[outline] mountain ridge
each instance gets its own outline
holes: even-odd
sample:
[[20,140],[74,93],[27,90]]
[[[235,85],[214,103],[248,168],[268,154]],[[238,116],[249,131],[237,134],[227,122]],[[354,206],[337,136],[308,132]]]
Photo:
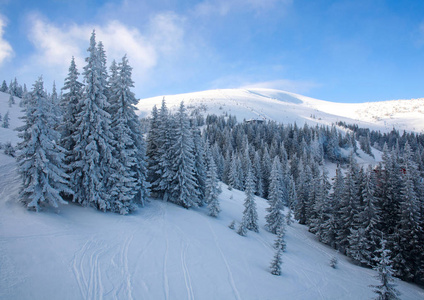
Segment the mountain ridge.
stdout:
[[274,121],[282,123],[293,123],[315,125],[329,125],[341,121],[350,124],[357,124],[361,127],[387,132],[395,128],[400,131],[424,132],[424,99],[397,100],[357,103],[340,103],[316,99],[298,94],[274,89],[255,88],[243,89],[219,89],[180,94],[159,96],[141,99],[137,107],[142,118],[149,115],[154,105],[160,106],[161,100],[165,99],[168,107],[173,111],[182,100],[190,108],[198,108],[205,114],[234,114],[240,121],[244,119],[261,119]]

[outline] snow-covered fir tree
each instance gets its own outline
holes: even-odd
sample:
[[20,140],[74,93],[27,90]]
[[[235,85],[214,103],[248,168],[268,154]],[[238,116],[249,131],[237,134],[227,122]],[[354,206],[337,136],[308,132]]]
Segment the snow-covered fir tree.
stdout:
[[232,156],[231,166],[230,171],[228,176],[229,178],[229,186],[232,188],[239,189],[237,190],[242,190],[243,186],[242,177],[243,177],[242,172],[241,162],[238,155],[235,153],[233,153]]
[[116,69],[116,73],[112,71],[109,89],[109,111],[112,117],[111,128],[116,143],[113,152],[115,159],[115,164],[116,172],[112,173],[109,179],[110,190],[112,199],[112,205],[111,209],[122,214],[126,214],[135,210],[137,203],[143,205],[148,195],[148,185],[146,179],[145,152],[145,145],[138,118],[135,112],[135,106],[138,102],[131,90],[133,86],[133,82],[131,78],[132,73],[132,69],[129,65],[126,56],[124,56]]
[[80,102],[82,98],[82,90],[83,84],[78,81],[79,72],[78,71],[73,56],[71,62],[69,69],[68,75],[65,79],[62,89],[63,93],[60,104],[62,113],[63,111],[61,122],[59,129],[61,136],[60,145],[68,151],[66,158],[66,164],[69,166],[74,159],[74,153],[73,150],[77,141],[73,140],[78,136],[74,135],[76,129],[76,120],[81,108]]
[[266,220],[266,229],[272,233],[277,234],[277,230],[280,225],[283,221],[284,217],[282,210],[283,210],[283,176],[281,168],[281,164],[277,155],[273,162],[271,173],[268,198],[269,206],[267,209],[268,213],[265,218]]
[[310,193],[312,192],[313,182],[313,178],[312,171],[310,165],[306,163],[301,159],[299,162],[299,175],[298,180],[296,184],[297,192],[297,202],[295,208],[295,217],[299,222],[301,224],[306,224],[310,221],[308,218]]
[[[205,143],[201,136],[200,129],[192,122],[191,126],[191,130],[193,138],[193,142],[194,148],[193,147],[194,155],[194,174],[198,186],[199,200],[199,207],[206,203],[209,203],[205,199],[206,190],[207,172],[207,165],[205,157],[206,156],[205,147]],[[216,164],[214,160],[215,166],[216,168]]]
[[51,110],[52,108],[52,114],[55,118],[55,123],[53,126],[57,129],[58,129],[61,123],[61,119],[63,114],[62,110],[61,112],[60,98],[57,92],[56,85],[55,81],[53,81],[52,92],[49,98],[49,101],[53,104]]
[[275,251],[274,257],[272,261],[270,266],[271,274],[278,276],[282,275],[281,274],[282,256],[282,250],[279,248],[278,247]]
[[218,179],[216,170],[216,166],[213,158],[209,151],[207,151],[207,177],[206,182],[205,201],[208,206],[208,211],[209,215],[213,217],[217,217],[220,211],[221,211],[218,197],[221,192]]
[[287,225],[291,225],[293,222],[293,216],[291,207],[289,205],[288,210],[288,211],[286,215],[286,223]]
[[336,269],[337,268],[338,260],[336,256],[333,256],[330,260],[330,266],[334,269]]
[[329,192],[331,188],[331,185],[328,178],[328,172],[324,166],[321,175],[319,179],[316,183],[317,185],[316,199],[314,203],[312,208],[314,213],[311,219],[309,227],[309,231],[316,234],[319,240],[322,241],[322,237],[325,233],[324,234],[325,230],[323,226],[328,216],[329,210]]
[[246,182],[245,195],[246,196],[244,204],[245,209],[243,213],[242,224],[246,229],[256,232],[259,232],[258,217],[255,199],[254,190],[254,184],[251,167],[252,166],[248,165],[247,170]]
[[202,200],[198,189],[198,183],[196,179],[194,170],[195,166],[194,145],[193,138],[185,106],[182,101],[175,117],[175,142],[169,150],[171,157],[169,162],[172,171],[171,178],[167,179],[170,183],[169,191],[171,195],[170,196],[169,201],[186,208],[198,205]]
[[285,251],[286,245],[284,238],[285,234],[284,222],[282,221],[279,225],[277,231],[277,237],[274,244],[275,254],[270,266],[271,272],[273,275],[277,275],[277,276],[281,275],[282,255],[283,252]]
[[349,247],[347,251],[348,256],[352,257],[356,261],[362,264],[372,266],[373,264],[373,253],[377,250],[378,238],[380,234],[378,229],[379,219],[379,213],[377,204],[376,189],[375,184],[376,186],[375,172],[369,165],[367,172],[365,173],[364,188],[361,190],[363,203],[362,208],[355,217],[355,221],[358,225],[358,229],[352,229],[348,238],[349,242]]
[[9,128],[10,124],[10,122],[9,111],[6,111],[8,112],[4,115],[2,125],[3,128]]
[[[149,178],[151,185],[151,191],[153,192],[153,196],[162,197],[165,202],[172,196],[171,191],[171,183],[174,177],[174,170],[171,165],[172,157],[171,147],[175,144],[175,123],[173,118],[170,114],[166,105],[165,99],[163,98],[157,121],[158,126],[156,131],[151,124],[151,127],[148,138],[147,156],[149,172]],[[152,151],[156,148],[157,152]]]
[[0,91],[6,93],[7,93],[9,89],[8,90],[8,86],[5,80],[4,79],[0,88]]
[[370,286],[375,289],[372,290],[377,294],[376,300],[395,300],[399,299],[400,294],[396,287],[394,283],[393,274],[393,270],[391,266],[390,250],[385,248],[386,241],[382,239],[381,244],[381,248],[377,251],[377,255],[375,259],[377,261],[377,265],[374,269],[378,272],[377,278],[380,282],[380,285],[372,285]]
[[333,190],[328,199],[328,204],[324,221],[321,226],[322,228],[321,241],[326,244],[338,250],[337,233],[341,225],[341,221],[339,212],[340,202],[340,198],[342,197],[344,190],[344,176],[339,165],[336,170],[336,176],[334,177]]
[[253,166],[255,182],[255,189],[256,193],[255,194],[260,197],[263,197],[263,192],[264,194],[263,187],[263,179],[262,175],[263,175],[261,163],[260,155],[258,151],[255,151],[255,153],[253,161]]
[[20,194],[21,201],[25,204],[27,208],[39,211],[41,207],[46,206],[58,207],[59,204],[66,204],[61,195],[62,192],[72,195],[72,191],[69,187],[69,177],[66,173],[63,161],[65,156],[65,149],[58,145],[59,134],[52,125],[53,118],[51,114],[51,108],[52,104],[47,98],[44,88],[41,76],[34,84],[30,100],[26,105],[24,119],[25,125],[19,128],[19,137],[23,139],[19,144],[18,148],[21,152],[18,158],[19,170],[22,180],[22,188]]
[[414,187],[414,181],[413,177],[417,175],[417,167],[413,161],[410,146],[406,143],[400,166],[401,170],[400,197],[398,221],[394,234],[399,238],[399,242],[395,246],[393,251],[396,255],[393,259],[393,265],[396,270],[397,276],[404,279],[412,279],[417,275],[414,267],[421,262],[419,259],[422,255],[423,245],[421,245],[419,237],[424,233],[420,225],[420,202],[417,196],[416,190]]
[[243,220],[240,224],[238,229],[237,230],[237,234],[239,234],[241,236],[246,236],[247,234],[247,230],[246,226],[243,222]]
[[341,198],[340,199],[340,216],[341,220],[339,229],[338,229],[336,237],[338,245],[338,249],[341,253],[345,254],[349,246],[348,238],[352,230],[356,230],[358,227],[354,217],[358,214],[359,208],[359,198],[358,173],[359,169],[357,163],[354,161],[353,154],[351,152],[349,168],[346,173],[344,181],[344,190]]
[[15,104],[15,100],[13,95],[10,95],[9,98],[8,103],[9,107],[12,107],[13,104]]
[[[155,105],[152,110],[149,125],[149,129],[147,133],[146,144],[146,149],[147,169],[148,171],[147,178],[150,183],[156,182],[160,176],[156,173],[159,162],[159,150],[161,147],[160,142],[158,138],[159,132],[159,124],[160,124],[157,106]],[[164,100],[162,105],[165,105]]]
[[111,115],[107,112],[108,106],[106,97],[104,93],[106,88],[105,84],[106,80],[104,72],[105,67],[103,60],[96,46],[95,33],[93,30],[90,40],[90,45],[88,49],[89,55],[86,59],[86,65],[83,72],[85,84],[78,114],[76,117],[76,129],[73,135],[75,146],[73,150],[72,174],[71,179],[73,188],[75,193],[74,200],[75,201],[85,206],[90,205],[104,211],[111,209],[111,196],[107,180],[115,172],[112,168],[116,165],[112,154],[115,144],[110,127],[111,121]]

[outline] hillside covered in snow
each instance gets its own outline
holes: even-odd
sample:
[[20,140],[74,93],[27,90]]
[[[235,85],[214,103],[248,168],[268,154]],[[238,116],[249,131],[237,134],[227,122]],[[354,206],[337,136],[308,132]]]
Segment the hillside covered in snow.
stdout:
[[[0,152],[0,299],[234,299],[370,299],[375,296],[370,285],[379,284],[374,270],[357,266],[349,259],[322,243],[302,225],[294,223],[286,228],[286,250],[283,255],[282,276],[272,276],[269,268],[274,252],[275,235],[265,231],[266,200],[256,196],[259,219],[259,233],[249,231],[246,237],[240,236],[227,226],[234,220],[237,227],[242,220],[244,193],[221,184],[222,192],[219,197],[222,211],[217,219],[208,217],[206,207],[187,210],[173,204],[153,199],[136,212],[127,216],[100,212],[90,207],[81,207],[75,204],[62,205],[59,210],[47,209],[40,213],[28,211],[19,203],[18,196],[21,180],[18,175],[15,159]],[[351,123],[359,123],[352,119],[330,113],[330,108],[318,110],[321,102],[285,92],[264,90],[220,90],[182,96],[167,96],[166,100],[171,109],[183,99],[189,108],[217,114],[235,114],[239,120],[260,118],[288,123],[330,124],[339,120]],[[11,142],[14,146],[19,140],[14,128],[21,125],[19,104],[8,105],[9,94],[0,93],[1,115],[10,110],[10,128],[0,128],[0,143]],[[424,291],[419,287],[396,279],[397,288],[401,293],[401,299],[419,299],[424,297]],[[141,100],[138,106],[142,115],[148,115],[154,103],[159,105],[161,98]],[[330,266],[330,260],[335,257],[339,260],[335,269]],[[374,122],[374,128],[385,128]]]
[[250,89],[222,89],[175,95],[167,95],[144,99],[141,99],[137,106],[142,117],[148,115],[154,105],[160,106],[161,100],[165,99],[169,107],[176,109],[182,100],[192,110],[196,109],[204,114],[214,114],[218,115],[227,114],[235,115],[239,121],[253,119],[271,120],[281,123],[291,124],[295,122],[301,126],[305,123],[312,125],[317,124],[329,125],[340,121],[349,124],[357,124],[361,127],[386,132],[395,128],[400,131],[414,131],[420,133],[424,131],[424,99],[399,100],[353,104],[329,102],[279,90],[254,88]]

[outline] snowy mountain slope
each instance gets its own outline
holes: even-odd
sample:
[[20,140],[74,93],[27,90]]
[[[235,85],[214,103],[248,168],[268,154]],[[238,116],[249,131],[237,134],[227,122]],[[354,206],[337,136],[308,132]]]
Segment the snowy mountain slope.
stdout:
[[[15,97],[15,103],[10,108],[8,103],[10,95],[6,93],[0,92],[0,113],[2,117],[2,121],[0,121],[0,143],[11,142],[14,146],[19,140],[17,132],[13,129],[23,124],[21,119],[18,118],[22,115],[22,109],[23,108],[19,107],[20,98]],[[10,123],[9,128],[3,128],[2,126],[4,117],[9,111]]]
[[[275,236],[263,230],[266,200],[257,199],[261,227],[259,233],[249,232],[247,237],[241,237],[226,226],[233,220],[240,221],[243,209],[244,194],[236,190],[229,191],[225,186],[221,195],[222,213],[218,219],[207,216],[205,209],[186,209],[160,201],[153,201],[134,215],[123,216],[70,205],[63,207],[59,213],[50,212],[38,213],[29,212],[16,203],[19,180],[16,175],[15,164],[11,158],[0,155],[0,254],[1,261],[0,276],[0,299],[267,299],[369,299],[374,296],[369,284],[377,284],[374,271],[356,266],[330,248],[317,242],[304,226],[294,224],[288,228],[286,234],[287,250],[283,255],[283,276],[271,276],[268,267],[274,253],[272,246]],[[397,280],[398,288],[402,293],[402,299],[419,299],[424,297],[424,291],[418,287]],[[330,268],[329,261],[333,255],[338,256],[339,262],[337,269]]]
[[[269,265],[274,253],[272,247],[275,237],[264,230],[264,218],[267,205],[265,199],[257,199],[260,222],[260,234],[249,232],[247,237],[241,237],[227,227],[232,220],[240,222],[242,217],[244,194],[236,190],[229,191],[224,185],[220,196],[222,212],[217,220],[207,216],[205,208],[187,210],[161,201],[152,201],[136,213],[128,216],[100,212],[70,204],[61,207],[60,211],[30,212],[17,203],[20,180],[17,174],[15,160],[2,154],[0,149],[0,299],[371,299],[374,295],[369,284],[377,284],[374,271],[353,265],[346,257],[339,255],[332,249],[316,241],[303,225],[294,224],[288,228],[286,236],[287,250],[283,255],[282,276],[272,276],[269,271]],[[245,106],[227,98],[220,100],[222,105],[231,106],[243,118],[242,113],[258,113],[257,101],[262,101],[278,108],[279,102],[294,106],[287,117],[295,119],[306,101],[277,91],[273,95],[256,90],[247,93],[240,91],[241,98],[248,94],[251,98]],[[22,123],[17,118],[21,112],[18,105],[8,108],[8,95],[0,93],[0,109],[11,109],[11,128],[1,130],[0,143],[18,140],[12,128]],[[424,297],[424,289],[396,280],[403,299],[420,299]],[[338,269],[333,269],[328,265],[332,256],[337,256],[339,260]],[[213,103],[207,103],[219,113],[223,110]],[[271,110],[265,109],[264,113],[275,116]],[[217,94],[211,91],[211,97]]]
[[296,123],[300,125],[306,123],[314,125],[319,124],[329,125],[339,121],[343,121],[349,124],[357,124],[361,127],[384,131],[390,131],[395,127],[399,130],[404,130],[420,132],[424,132],[424,99],[387,101],[370,103],[352,104],[336,103],[315,99],[292,93],[276,90],[255,88],[257,89],[232,89],[210,90],[201,92],[153,97],[154,98],[141,99],[138,105],[140,116],[147,116],[155,104],[159,107],[164,96],[169,108],[176,108],[182,100],[191,108],[196,108],[202,111],[219,115],[225,113],[236,115],[239,121],[246,119],[258,119],[272,120],[284,123]]

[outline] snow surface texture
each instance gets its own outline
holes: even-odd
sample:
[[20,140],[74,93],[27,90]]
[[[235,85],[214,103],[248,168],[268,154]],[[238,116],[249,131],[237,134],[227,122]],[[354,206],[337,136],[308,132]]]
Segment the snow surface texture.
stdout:
[[154,105],[160,106],[161,100],[165,97],[168,108],[174,111],[183,100],[188,108],[218,115],[225,113],[235,115],[239,121],[253,119],[273,120],[282,123],[296,123],[302,127],[305,122],[312,125],[319,124],[330,125],[339,121],[343,121],[349,124],[357,124],[361,127],[384,132],[391,131],[394,127],[401,131],[407,131],[424,132],[424,99],[398,100],[355,104],[337,103],[320,100],[288,92],[278,90],[258,89],[222,89],[175,95],[160,96],[141,100],[137,106],[141,117],[149,115]]
[[[335,299],[372,299],[375,295],[369,285],[378,284],[375,271],[355,266],[345,257],[319,242],[302,226],[295,223],[287,227],[286,237],[287,249],[283,254],[282,276],[275,276],[270,273],[269,266],[274,254],[273,244],[276,236],[265,231],[265,209],[268,205],[264,199],[256,198],[260,225],[259,233],[248,232],[247,237],[241,237],[227,226],[235,219],[237,229],[241,221],[245,193],[222,186],[223,193],[219,196],[222,211],[217,219],[209,217],[205,208],[187,210],[172,204],[154,200],[134,214],[126,216],[101,212],[71,204],[61,207],[60,212],[50,211],[36,213],[28,211],[17,202],[20,180],[14,159],[0,152],[0,299]],[[414,285],[396,280],[402,299],[424,299],[424,290]],[[0,142],[5,143],[10,137],[14,142],[16,133],[11,128],[1,132]],[[0,109],[6,108],[8,97],[0,93]],[[338,263],[335,269],[330,266],[331,257],[338,257]],[[19,124],[17,120],[11,117],[11,124]]]

